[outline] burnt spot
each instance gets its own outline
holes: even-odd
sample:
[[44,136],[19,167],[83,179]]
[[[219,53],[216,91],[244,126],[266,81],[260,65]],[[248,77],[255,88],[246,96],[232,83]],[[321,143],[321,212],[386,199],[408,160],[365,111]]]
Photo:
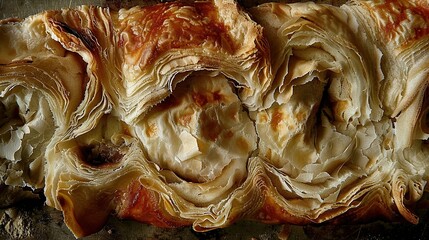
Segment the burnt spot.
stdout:
[[83,161],[87,164],[91,166],[97,167],[107,165],[118,163],[121,161],[124,155],[121,150],[121,148],[111,143],[104,142],[100,143],[92,144],[80,147]]

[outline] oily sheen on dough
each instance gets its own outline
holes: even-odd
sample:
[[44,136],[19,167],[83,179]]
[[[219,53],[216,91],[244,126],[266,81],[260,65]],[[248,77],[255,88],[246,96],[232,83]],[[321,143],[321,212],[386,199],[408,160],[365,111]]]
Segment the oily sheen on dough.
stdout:
[[350,2],[339,7],[312,3],[267,3],[246,10],[229,0],[178,1],[115,11],[107,8],[84,6],[73,9],[51,10],[20,20],[2,20],[0,28],[0,184],[8,189],[43,189],[47,205],[63,211],[65,223],[77,238],[99,231],[111,214],[163,227],[193,226],[196,231],[206,231],[227,226],[241,219],[255,219],[263,222],[304,224],[382,218],[392,221],[400,216],[413,223],[419,222],[412,210],[426,188],[429,128],[427,118],[429,110],[427,87],[428,62],[429,5],[424,1],[386,0]]

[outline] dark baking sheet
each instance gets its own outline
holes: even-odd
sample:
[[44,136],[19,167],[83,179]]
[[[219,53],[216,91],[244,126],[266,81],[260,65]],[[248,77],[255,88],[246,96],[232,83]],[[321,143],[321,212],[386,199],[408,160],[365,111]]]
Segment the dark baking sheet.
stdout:
[[[378,221],[365,224],[341,225],[331,225],[327,224],[302,226],[288,225],[273,225],[263,224],[251,221],[241,221],[227,228],[201,233],[195,232],[190,227],[171,229],[164,229],[128,220],[120,220],[113,216],[109,220],[105,226],[100,232],[84,238],[84,240],[107,239],[228,239],[293,239],[308,240],[312,239],[321,240],[330,239],[334,240],[349,239],[363,240],[412,239],[429,239],[429,231],[426,226],[429,219],[429,213],[425,210],[428,205],[425,200],[422,205],[422,210],[417,211],[420,217],[420,223],[415,225],[405,222],[390,223]],[[45,206],[42,198],[38,200],[28,200],[9,208],[0,208],[0,239],[75,239],[73,235],[64,224],[61,212],[49,207]],[[49,0],[0,0],[0,19],[15,17],[23,18],[47,9],[58,9],[66,7],[72,7],[84,4],[91,4],[101,6],[108,6],[114,8],[127,7],[138,4],[149,4],[156,1],[121,0],[63,0],[59,1]],[[247,7],[264,2],[264,0],[239,0],[243,6]],[[329,3],[336,5],[340,4],[344,0],[318,0],[317,2]]]
[[[180,239],[186,240],[209,239],[257,239],[262,240],[279,239],[302,240],[393,240],[401,239],[414,240],[429,239],[429,231],[427,224],[429,220],[429,214],[425,210],[420,213],[420,223],[416,225],[405,222],[387,223],[389,222],[378,221],[365,224],[341,225],[332,225],[326,224],[299,226],[293,225],[274,225],[264,224],[252,221],[241,221],[229,227],[202,233],[193,231],[191,227],[168,229],[160,228],[128,220],[121,220],[113,216],[108,221],[101,231],[92,235],[82,238],[83,240],[112,239],[167,239],[171,240]],[[0,209],[0,239],[52,239],[71,240],[75,238],[64,223],[61,212],[43,205],[43,200],[22,202],[13,208]]]

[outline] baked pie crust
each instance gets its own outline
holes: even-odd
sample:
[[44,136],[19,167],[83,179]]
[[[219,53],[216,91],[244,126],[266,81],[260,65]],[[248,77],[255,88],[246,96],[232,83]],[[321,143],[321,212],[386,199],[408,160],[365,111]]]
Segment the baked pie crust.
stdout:
[[339,7],[312,3],[268,3],[245,10],[231,0],[179,1],[119,10],[89,6],[44,12],[19,21],[3,20],[0,25],[0,185],[44,190],[46,204],[62,211],[67,225],[76,237],[86,236],[101,229],[110,214],[164,227],[191,226],[198,232],[227,226],[240,219],[249,218],[270,223],[309,223],[355,221],[382,217],[391,221],[399,215],[410,222],[418,223],[418,216],[411,210],[425,190],[427,177],[429,95],[427,90],[429,5],[424,1],[352,1]]

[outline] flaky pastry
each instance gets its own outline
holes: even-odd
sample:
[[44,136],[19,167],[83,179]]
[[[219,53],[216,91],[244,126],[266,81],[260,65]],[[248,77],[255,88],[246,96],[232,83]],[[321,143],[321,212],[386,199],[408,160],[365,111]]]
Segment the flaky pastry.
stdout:
[[265,222],[305,224],[348,219],[361,220],[382,217],[392,220],[399,215],[415,224],[419,217],[411,209],[422,196],[426,185],[429,128],[427,118],[429,107],[427,57],[429,13],[426,1],[401,0],[353,1],[339,7],[312,3],[268,3],[245,10],[231,0],[209,1],[179,1],[115,11],[105,8],[91,6],[49,11],[20,20],[2,20],[0,29],[0,184],[10,188],[43,189],[47,204],[63,212],[65,222],[76,237],[86,236],[101,229],[110,214],[164,227],[191,226],[199,232],[227,226],[240,219],[249,218]]

